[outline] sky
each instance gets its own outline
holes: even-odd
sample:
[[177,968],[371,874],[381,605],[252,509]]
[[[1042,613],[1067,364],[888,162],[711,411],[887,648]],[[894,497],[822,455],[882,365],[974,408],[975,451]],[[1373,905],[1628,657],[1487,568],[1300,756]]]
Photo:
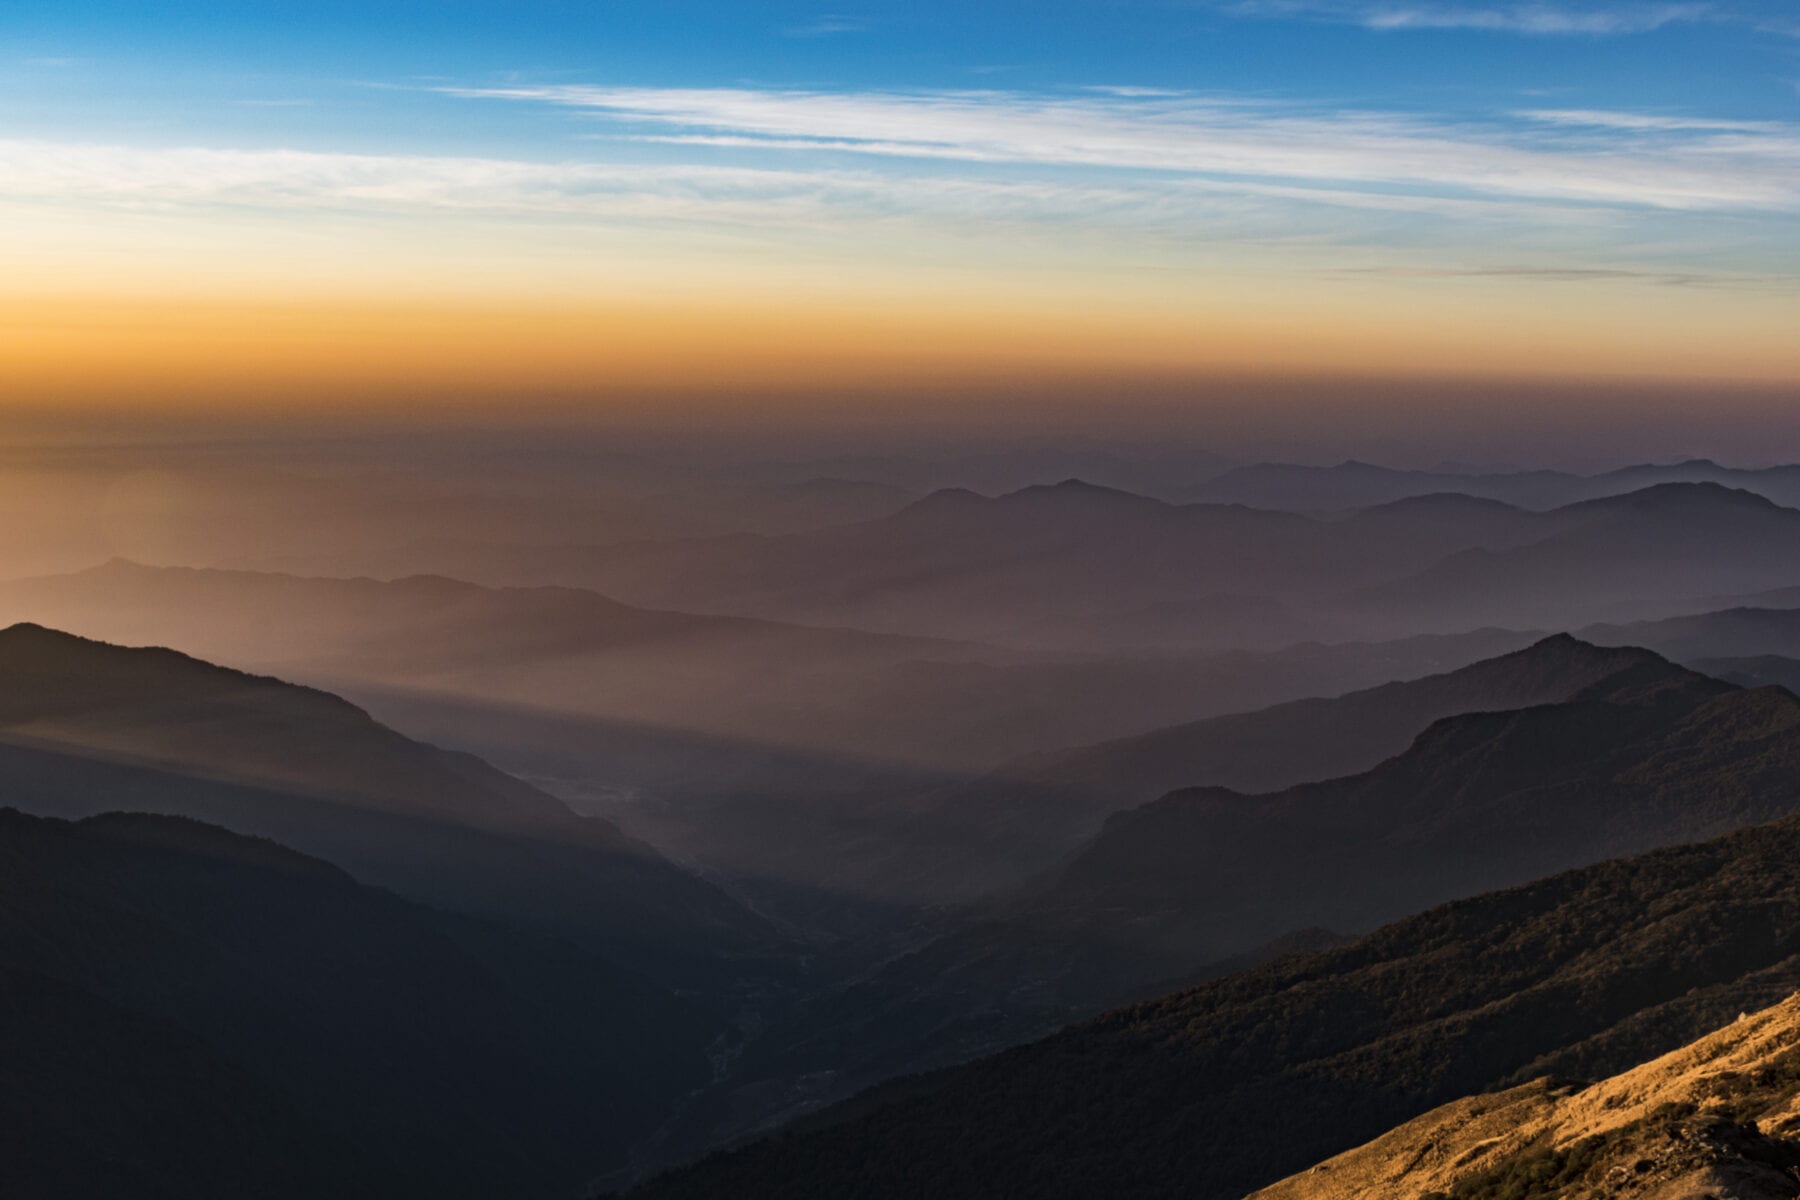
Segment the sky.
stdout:
[[1034,0],[734,4],[683,0],[93,3],[11,0],[0,9],[0,401],[18,412],[384,412],[404,418],[745,419],[772,414],[873,423],[999,412],[1015,422],[1073,413],[1092,423],[1196,419],[1224,432],[1280,409],[1287,424],[1432,420],[1427,394],[1481,396],[1443,409],[1503,422],[1507,385],[1587,429],[1633,408],[1716,416],[1744,436],[1787,413],[1800,370],[1800,10],[1789,0]]

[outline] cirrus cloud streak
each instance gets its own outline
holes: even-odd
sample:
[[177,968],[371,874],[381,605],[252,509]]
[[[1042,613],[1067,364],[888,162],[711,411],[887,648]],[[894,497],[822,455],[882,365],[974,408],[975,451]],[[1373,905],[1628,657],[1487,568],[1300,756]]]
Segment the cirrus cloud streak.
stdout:
[[1399,113],[1306,110],[1290,106],[1198,96],[1042,95],[996,92],[831,92],[556,85],[442,90],[467,98],[539,103],[588,112],[631,136],[791,152],[798,150],[1010,166],[1067,167],[1270,181],[1299,186],[1354,187],[1680,209],[1792,210],[1800,201],[1800,131],[1783,126],[1585,113],[1580,121],[1543,118],[1453,122]]

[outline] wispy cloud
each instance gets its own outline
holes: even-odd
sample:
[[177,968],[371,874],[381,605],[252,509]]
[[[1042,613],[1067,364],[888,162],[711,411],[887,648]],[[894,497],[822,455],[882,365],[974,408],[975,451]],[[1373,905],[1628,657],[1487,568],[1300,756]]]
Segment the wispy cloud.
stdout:
[[1357,24],[1374,30],[1470,30],[1538,36],[1614,36],[1652,32],[1674,24],[1714,19],[1722,14],[1712,3],[1646,3],[1583,5],[1548,3],[1446,3],[1439,0],[1417,0],[1409,3],[1378,0],[1237,0],[1225,7],[1238,15],[1264,17],[1299,17]]
[[1553,2],[1546,0],[1512,3],[1477,0],[1198,0],[1228,14],[1248,18],[1305,20],[1357,26],[1377,31],[1464,30],[1533,37],[1617,37],[1646,34],[1682,25],[1705,23],[1800,39],[1800,20],[1787,9],[1786,0],[1676,0],[1665,2]]
[[1405,266],[1348,267],[1336,269],[1333,273],[1344,276],[1376,276],[1393,278],[1448,279],[1484,278],[1542,283],[1597,283],[1624,282],[1683,288],[1718,288],[1764,290],[1776,288],[1791,289],[1800,278],[1792,275],[1764,275],[1695,271],[1664,271],[1622,268],[1516,265],[1501,266],[1436,268]]
[[1476,123],[1367,111],[1319,111],[1239,99],[1157,94],[1040,95],[1011,92],[838,92],[532,86],[444,89],[458,96],[569,107],[606,119],[620,134],[680,144],[1013,165],[1140,171],[1309,186],[1403,190],[1680,209],[1791,209],[1800,203],[1800,134],[1788,127],[1599,113]]
[[1474,123],[1155,91],[837,93],[528,86],[455,92],[484,100],[561,106],[595,118],[577,152],[561,162],[492,157],[104,145],[0,139],[0,201],[68,212],[166,213],[224,208],[301,229],[298,213],[396,214],[421,231],[441,220],[508,222],[514,231],[565,231],[674,248],[725,243],[754,254],[879,254],[911,262],[923,246],[946,261],[1103,262],[1145,270],[1191,270],[1196,262],[1257,261],[1311,272],[1374,256],[1430,279],[1446,256],[1503,252],[1519,262],[1570,262],[1524,279],[1700,284],[1702,275],[1777,271],[1789,262],[1800,199],[1800,129],[1773,123],[1595,110],[1535,110]]
[[827,37],[837,35],[869,32],[872,27],[866,19],[842,14],[822,14],[814,19],[787,28],[783,31],[788,37],[803,38]]
[[1578,110],[1523,110],[1515,114],[1529,120],[1558,125],[1616,130],[1658,132],[1738,132],[1758,134],[1779,134],[1783,128],[1779,123],[1766,121],[1739,121],[1658,114],[1582,109]]
[[1543,4],[1528,4],[1497,7],[1469,7],[1422,5],[1371,8],[1362,21],[1374,29],[1468,29],[1539,35],[1620,35],[1654,31],[1675,23],[1702,20],[1710,14],[1709,6],[1697,4],[1645,4],[1625,8],[1575,9]]
[[[436,220],[502,220],[541,230],[561,226],[709,239],[722,234],[750,246],[842,241],[860,247],[954,245],[953,258],[1028,245],[1046,261],[1104,243],[1128,261],[1170,263],[1173,247],[1381,245],[1462,238],[1479,228],[1498,234],[1594,226],[1595,210],[1502,200],[1377,193],[1244,180],[1174,179],[1003,179],[842,169],[785,170],[688,164],[546,163],[486,158],[145,147],[0,140],[0,203],[47,205],[62,211],[159,215],[230,210],[295,226],[304,213],[394,214],[419,229]],[[1146,259],[1132,248],[1158,248]]]

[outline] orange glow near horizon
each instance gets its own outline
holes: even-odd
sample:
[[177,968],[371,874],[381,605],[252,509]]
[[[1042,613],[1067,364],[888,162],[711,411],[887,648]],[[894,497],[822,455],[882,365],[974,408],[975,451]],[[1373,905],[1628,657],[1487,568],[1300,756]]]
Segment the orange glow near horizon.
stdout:
[[1596,306],[1580,286],[1520,290],[1356,284],[1298,303],[1249,288],[1225,288],[1225,296],[1147,297],[980,297],[941,306],[916,297],[815,296],[704,302],[665,297],[628,302],[565,298],[550,302],[299,297],[284,301],[245,296],[147,298],[115,295],[0,298],[0,374],[12,404],[98,403],[189,408],[430,402],[453,408],[513,405],[529,397],[579,394],[599,405],[672,396],[729,407],[733,394],[783,391],[876,396],[919,389],[1051,386],[1230,377],[1677,378],[1775,384],[1800,378],[1800,348],[1787,336],[1785,307],[1693,298],[1671,289]]

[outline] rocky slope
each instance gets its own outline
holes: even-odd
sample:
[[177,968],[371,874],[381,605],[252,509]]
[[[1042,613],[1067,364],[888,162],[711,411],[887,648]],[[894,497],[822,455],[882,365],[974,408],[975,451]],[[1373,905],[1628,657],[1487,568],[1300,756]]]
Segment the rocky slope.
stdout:
[[1499,1196],[1569,1200],[1699,1200],[1707,1196],[1749,1200],[1786,1200],[1800,1194],[1800,995],[1770,1008],[1747,1015],[1688,1046],[1596,1084],[1544,1078],[1503,1092],[1470,1097],[1434,1110],[1369,1143],[1255,1193],[1251,1200],[1480,1200]]

